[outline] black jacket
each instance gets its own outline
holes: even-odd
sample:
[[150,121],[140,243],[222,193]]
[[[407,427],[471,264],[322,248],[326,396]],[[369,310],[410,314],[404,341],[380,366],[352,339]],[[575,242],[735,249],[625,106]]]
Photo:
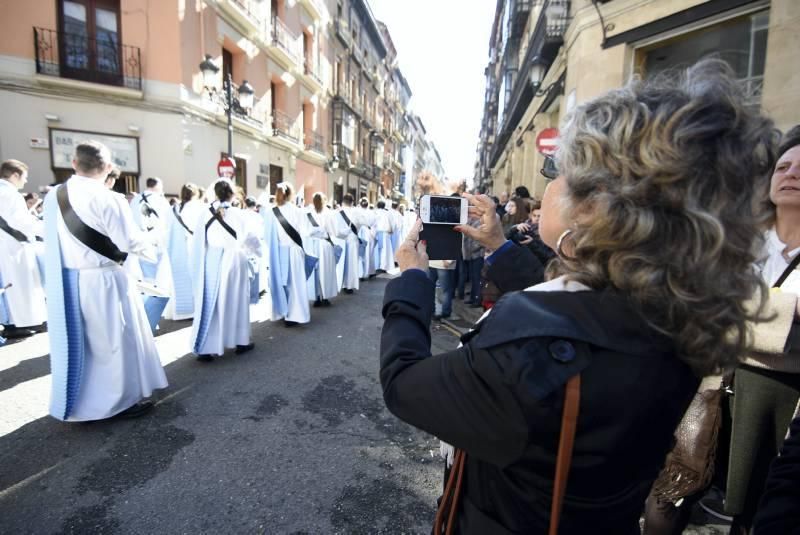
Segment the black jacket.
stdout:
[[459,533],[546,533],[547,529],[563,403],[563,386],[572,374],[582,373],[581,402],[573,460],[559,534],[638,534],[638,520],[649,491],[672,444],[672,434],[700,383],[674,354],[673,343],[650,328],[623,297],[610,292],[518,292],[504,296],[459,349],[431,357],[429,321],[434,287],[421,271],[409,271],[387,285],[383,309],[385,321],[381,339],[381,379],[387,408],[401,419],[467,451],[465,482],[459,513]]
[[772,462],[766,484],[766,488],[761,500],[759,509],[754,522],[754,535],[795,535],[800,534],[800,417],[793,419],[790,430],[790,437],[784,441],[779,457]]

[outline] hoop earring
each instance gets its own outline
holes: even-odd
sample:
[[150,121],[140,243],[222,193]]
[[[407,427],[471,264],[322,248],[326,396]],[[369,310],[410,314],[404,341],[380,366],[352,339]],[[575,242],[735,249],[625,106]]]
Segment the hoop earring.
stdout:
[[560,235],[557,241],[556,248],[556,253],[560,258],[570,260],[575,258],[567,256],[564,252],[563,249],[564,240],[568,237],[573,233],[573,229],[567,229]]

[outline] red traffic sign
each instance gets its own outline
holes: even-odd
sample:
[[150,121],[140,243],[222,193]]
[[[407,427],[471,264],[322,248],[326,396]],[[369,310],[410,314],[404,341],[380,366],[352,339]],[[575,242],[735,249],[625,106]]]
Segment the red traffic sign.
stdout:
[[542,154],[546,156],[552,156],[556,151],[559,133],[557,128],[546,128],[539,133],[536,138],[536,149]]
[[235,175],[235,168],[236,166],[235,161],[227,157],[223,157],[218,163],[217,167],[218,177],[231,177]]

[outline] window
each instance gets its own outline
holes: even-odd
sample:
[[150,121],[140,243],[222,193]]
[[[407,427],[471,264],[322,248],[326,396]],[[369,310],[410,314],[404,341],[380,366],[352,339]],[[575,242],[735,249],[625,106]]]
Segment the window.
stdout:
[[229,75],[231,80],[234,79],[233,72],[233,53],[223,47],[222,52],[222,68],[223,84],[229,80]]
[[61,33],[59,43],[62,72],[65,77],[123,86],[122,46],[120,32],[120,9],[119,0],[59,0],[58,9]]
[[754,14],[729,20],[701,30],[678,36],[642,50],[640,62],[645,74],[649,76],[677,67],[686,67],[705,57],[715,56],[729,63],[736,75],[745,85],[746,90],[754,103],[759,102],[764,75],[769,17],[769,11],[762,11]]

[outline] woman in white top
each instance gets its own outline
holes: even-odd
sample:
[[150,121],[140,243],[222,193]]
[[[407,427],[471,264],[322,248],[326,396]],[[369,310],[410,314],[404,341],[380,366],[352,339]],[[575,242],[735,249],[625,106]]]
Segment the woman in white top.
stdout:
[[194,252],[193,257],[195,293],[195,305],[192,335],[192,346],[200,361],[212,361],[214,355],[221,356],[227,348],[234,348],[237,354],[252,350],[255,345],[250,341],[251,331],[249,304],[250,270],[247,256],[253,254],[261,255],[259,238],[249,228],[241,209],[229,206],[233,196],[232,185],[225,179],[221,179],[213,186],[217,199],[202,216],[194,231]]
[[307,214],[309,235],[311,239],[308,245],[313,255],[317,257],[319,261],[312,278],[309,282],[315,298],[314,307],[331,306],[329,299],[335,297],[338,293],[337,270],[337,258],[336,249],[341,255],[342,247],[333,244],[332,238],[336,233],[334,222],[331,218],[336,214],[325,207],[326,197],[320,192],[316,192],[312,199],[312,205],[308,206],[306,210]]
[[[726,511],[736,516],[730,533],[738,533],[740,529],[749,529],[765,483],[770,463],[780,448],[800,397],[800,349],[780,340],[779,347],[788,346],[786,353],[749,355],[734,374],[733,421],[726,502]],[[800,294],[800,271],[790,265],[800,252],[800,126],[796,126],[786,136],[778,151],[778,159],[771,181],[767,209],[771,215],[772,224],[766,235],[765,254],[758,266],[764,281],[770,287],[780,287],[781,294]],[[760,336],[756,325],[755,336]]]

